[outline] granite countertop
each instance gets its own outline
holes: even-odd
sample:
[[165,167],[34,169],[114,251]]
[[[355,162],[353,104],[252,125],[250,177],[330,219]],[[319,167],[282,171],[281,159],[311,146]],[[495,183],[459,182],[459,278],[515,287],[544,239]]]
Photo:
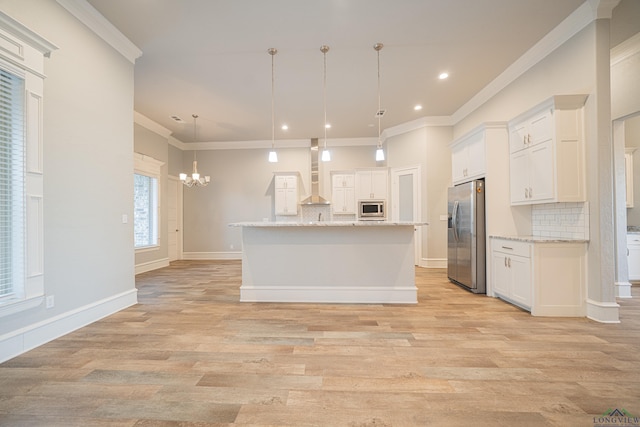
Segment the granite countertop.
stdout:
[[627,226],[627,234],[640,234],[640,226]]
[[381,221],[366,220],[362,221],[312,221],[304,222],[282,221],[275,222],[271,221],[241,222],[228,224],[232,227],[348,227],[353,226],[362,227],[385,226],[412,226],[429,225],[425,222],[390,221]]
[[519,241],[533,243],[585,243],[589,241],[585,239],[566,238],[558,237],[534,236],[529,235],[521,236],[497,236],[491,235],[490,238],[502,239],[506,240]]

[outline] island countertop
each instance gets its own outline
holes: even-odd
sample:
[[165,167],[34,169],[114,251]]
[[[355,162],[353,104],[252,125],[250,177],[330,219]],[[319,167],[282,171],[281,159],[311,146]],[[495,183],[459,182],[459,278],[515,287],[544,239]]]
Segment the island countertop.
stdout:
[[266,221],[244,222],[231,223],[229,226],[234,227],[376,227],[399,226],[417,226],[428,225],[428,222],[396,221],[385,221],[364,220],[360,221],[309,221],[305,222],[301,221]]

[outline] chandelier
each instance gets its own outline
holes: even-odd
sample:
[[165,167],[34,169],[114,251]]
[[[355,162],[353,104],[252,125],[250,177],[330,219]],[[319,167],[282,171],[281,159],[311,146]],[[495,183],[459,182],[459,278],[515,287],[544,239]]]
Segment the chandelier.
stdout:
[[[196,150],[194,150],[193,170],[191,176],[189,176],[185,173],[180,173],[179,176],[181,182],[188,187],[202,187],[207,186],[210,182],[210,176],[201,177],[197,170]],[[194,143],[196,140],[196,121],[199,115],[192,114],[194,121]]]

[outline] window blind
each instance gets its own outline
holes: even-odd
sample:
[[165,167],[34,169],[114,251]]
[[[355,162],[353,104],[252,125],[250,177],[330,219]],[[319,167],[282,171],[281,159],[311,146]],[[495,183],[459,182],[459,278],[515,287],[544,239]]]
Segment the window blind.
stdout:
[[21,291],[24,278],[25,250],[25,164],[24,95],[25,91],[24,79],[0,68],[0,300],[12,297]]
[[152,177],[136,173],[134,176],[134,246],[137,248],[157,245],[158,241],[157,236],[157,227],[158,223],[157,214],[157,204],[158,194],[157,179]]

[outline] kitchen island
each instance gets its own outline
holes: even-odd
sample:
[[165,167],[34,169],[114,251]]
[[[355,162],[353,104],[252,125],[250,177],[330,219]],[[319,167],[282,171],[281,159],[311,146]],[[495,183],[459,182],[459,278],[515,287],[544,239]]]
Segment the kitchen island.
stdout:
[[229,226],[242,227],[242,284],[240,290],[240,301],[283,302],[349,303],[417,303],[417,289],[415,285],[414,250],[414,228],[427,223],[379,221],[327,222],[265,222],[234,223]]

